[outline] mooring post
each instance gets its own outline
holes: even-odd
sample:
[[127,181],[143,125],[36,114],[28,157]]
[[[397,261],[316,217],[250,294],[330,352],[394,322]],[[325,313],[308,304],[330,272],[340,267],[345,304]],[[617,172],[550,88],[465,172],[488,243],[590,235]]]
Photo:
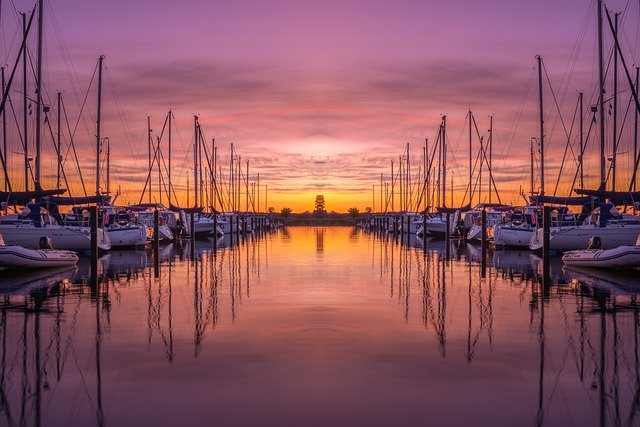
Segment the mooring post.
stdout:
[[190,222],[190,249],[191,259],[193,260],[195,257],[195,220],[194,215],[196,215],[192,212],[191,211],[189,220]]
[[215,210],[213,213],[213,226],[214,230],[213,249],[213,255],[216,256],[217,254],[217,241],[218,237],[217,232],[218,234],[217,216],[217,212]]
[[448,212],[446,212],[445,217],[446,226],[445,235],[445,240],[448,242],[450,238],[450,213]]
[[159,217],[159,212],[156,208],[154,211],[153,220],[153,242],[154,246],[158,246],[159,242],[159,221],[160,215]]
[[155,208],[153,219],[153,241],[154,263],[154,277],[157,278],[159,277],[159,220],[160,218],[159,211]]
[[98,266],[98,250],[99,252],[98,243],[98,210],[97,206],[90,206],[89,209],[90,231],[91,243],[90,241],[91,247],[90,251],[91,255],[91,276],[96,279],[97,284]]
[[426,226],[427,222],[427,211],[426,208],[423,212],[423,238],[422,236],[423,242],[423,254],[425,258],[427,254],[427,230]]
[[543,278],[546,283],[549,276],[550,270],[550,239],[551,217],[551,206],[543,206],[543,245],[542,249],[543,267]]
[[481,277],[484,278],[486,277],[486,269],[487,247],[487,220],[486,209],[483,208],[481,212]]

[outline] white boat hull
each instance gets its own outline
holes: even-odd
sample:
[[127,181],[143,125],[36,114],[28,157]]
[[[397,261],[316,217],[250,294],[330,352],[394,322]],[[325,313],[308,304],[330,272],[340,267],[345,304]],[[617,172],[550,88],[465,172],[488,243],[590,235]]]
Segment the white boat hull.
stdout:
[[428,233],[437,236],[444,236],[446,233],[446,222],[436,218],[437,219],[428,219],[426,222],[424,227]]
[[562,259],[565,265],[569,266],[599,268],[632,268],[640,266],[640,246],[621,246],[613,249],[597,249],[568,251],[563,254]]
[[506,223],[504,224],[495,225],[493,232],[493,241],[496,246],[509,247],[528,248],[534,228],[528,227],[520,227]]
[[[640,225],[621,225],[617,226],[598,227],[594,226],[573,226],[551,227],[550,232],[550,250],[561,252],[587,248],[591,237],[599,237],[601,241],[601,249],[612,249],[621,246],[630,246],[634,245],[640,231]],[[531,250],[542,250],[543,232],[542,228],[538,228],[532,234],[529,246]]]
[[2,246],[0,249],[0,266],[8,268],[41,268],[62,267],[75,265],[78,261],[78,256],[75,252],[63,250],[37,250],[25,248],[21,246]]
[[[54,249],[78,251],[91,251],[91,238],[90,229],[85,227],[81,227],[50,225],[45,227],[33,227],[17,225],[1,225],[0,232],[4,238],[6,244],[12,246],[20,246],[31,249],[40,249],[40,238],[44,236],[51,238]],[[98,228],[98,248],[105,250],[110,249],[111,245],[108,234],[104,232],[102,228]]]
[[147,243],[146,227],[142,225],[128,225],[124,226],[107,227],[107,233],[108,233],[112,248],[121,247],[128,247],[143,246]]

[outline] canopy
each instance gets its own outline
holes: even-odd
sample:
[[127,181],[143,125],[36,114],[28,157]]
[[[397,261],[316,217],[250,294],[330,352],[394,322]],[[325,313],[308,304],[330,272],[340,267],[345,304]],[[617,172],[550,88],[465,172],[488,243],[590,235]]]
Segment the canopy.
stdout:
[[471,206],[472,205],[468,204],[460,207],[447,207],[445,206],[436,208],[437,212],[442,213],[454,213],[457,211],[465,212],[471,209]]
[[60,194],[66,193],[66,189],[62,189],[44,190],[41,189],[33,191],[9,192],[0,191],[0,201],[8,204],[25,205],[29,203],[33,200]]
[[626,204],[631,204],[635,203],[640,202],[640,192],[609,191],[600,189],[596,190],[582,189],[577,189],[573,191],[577,192],[575,193],[606,199],[604,198],[608,199],[612,202],[619,205]]
[[74,197],[46,197],[44,200],[45,202],[55,204],[60,206],[77,205],[84,205],[96,203],[99,204],[108,204],[110,201],[110,196],[106,195],[98,195],[96,196]]
[[591,203],[594,199],[591,197],[586,196],[580,197],[561,197],[553,196],[535,195],[530,197],[530,203],[533,204],[546,203],[566,205],[582,206]]

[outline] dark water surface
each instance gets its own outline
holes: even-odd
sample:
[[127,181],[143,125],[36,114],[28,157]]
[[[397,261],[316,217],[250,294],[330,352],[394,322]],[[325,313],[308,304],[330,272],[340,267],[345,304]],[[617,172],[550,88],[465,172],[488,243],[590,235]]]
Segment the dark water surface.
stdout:
[[209,241],[160,248],[158,270],[154,269],[154,251],[115,251],[100,259],[100,282],[92,287],[86,259],[77,270],[61,271],[49,278],[37,272],[0,278],[0,425],[140,426],[145,425],[334,426],[493,425],[640,425],[640,311],[636,294],[640,289],[639,277],[562,270],[556,259],[549,283],[542,283],[540,259],[527,252],[489,250],[483,272],[480,247],[430,242],[426,257],[417,240],[404,243],[344,227],[327,228],[299,227],[220,247],[215,258]]

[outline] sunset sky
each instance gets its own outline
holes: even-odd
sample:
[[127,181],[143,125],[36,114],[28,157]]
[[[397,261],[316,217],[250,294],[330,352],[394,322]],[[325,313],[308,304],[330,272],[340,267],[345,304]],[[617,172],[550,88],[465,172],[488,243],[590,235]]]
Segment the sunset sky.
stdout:
[[[112,188],[122,187],[120,202],[137,202],[146,177],[147,157],[146,116],[151,116],[154,141],[170,108],[176,118],[173,182],[184,206],[187,175],[192,164],[193,114],[197,114],[208,142],[215,137],[222,166],[227,169],[231,141],[244,161],[249,159],[251,179],[259,171],[261,185],[269,185],[269,205],[278,210],[287,205],[297,211],[312,210],[315,194],[324,194],[328,210],[344,211],[353,205],[361,210],[372,204],[372,185],[379,185],[381,172],[388,179],[391,159],[396,161],[408,142],[417,167],[425,138],[434,141],[442,115],[447,115],[450,170],[454,177],[456,203],[461,202],[468,175],[466,116],[471,108],[486,139],[490,115],[494,117],[494,175],[504,201],[522,203],[517,191],[529,188],[529,146],[531,137],[538,136],[536,54],[542,55],[555,95],[546,86],[547,193],[552,193],[567,139],[562,123],[571,136],[573,150],[577,152],[577,122],[573,119],[579,90],[585,93],[585,111],[596,102],[597,63],[595,1],[332,1],[84,1],[72,0],[46,3],[43,81],[45,104],[55,104],[56,92],[62,90],[71,130],[78,126],[74,138],[88,192],[94,191],[96,89],[94,83],[81,118],[77,119],[99,54],[105,54],[103,136],[110,137]],[[20,41],[20,13],[34,8],[34,1],[2,1],[0,53],[8,75],[13,66]],[[633,74],[640,61],[639,1],[606,1],[611,12],[623,12],[620,19],[622,48]],[[13,110],[7,119],[9,156],[14,188],[24,189],[22,153],[16,123],[22,123],[21,67],[11,90]],[[621,132],[618,181],[628,185],[632,160],[633,110],[629,110],[630,91],[620,66],[619,124],[625,122]],[[54,187],[55,157],[49,131],[45,129],[43,156],[44,187]],[[597,140],[591,135],[585,161],[588,184],[597,186],[598,161]],[[79,176],[69,154],[65,169],[74,194],[79,194]],[[569,172],[561,180],[560,194],[565,195],[577,165],[570,153]],[[30,36],[30,54],[35,68],[36,46],[34,35]],[[607,33],[605,49],[609,58],[612,38]],[[67,153],[69,137],[66,131],[63,147]],[[34,98],[32,76],[28,92]],[[165,138],[160,144],[167,157]],[[51,121],[55,133],[55,107]]]

